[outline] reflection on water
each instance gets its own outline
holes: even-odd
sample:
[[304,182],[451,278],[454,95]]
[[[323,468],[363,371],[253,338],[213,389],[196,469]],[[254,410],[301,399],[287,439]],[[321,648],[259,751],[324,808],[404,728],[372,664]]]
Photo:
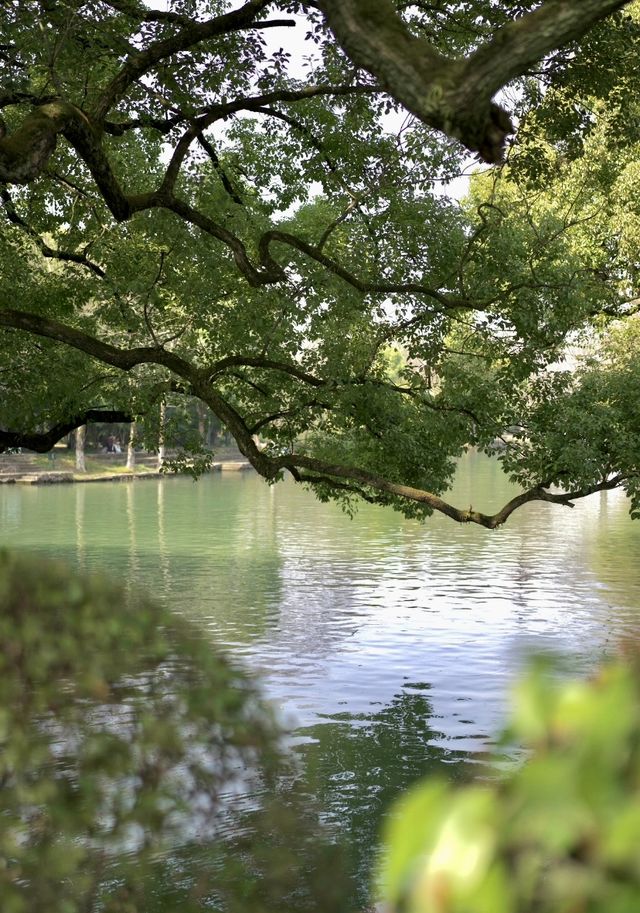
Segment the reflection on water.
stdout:
[[[625,499],[616,494],[596,496],[571,509],[532,503],[513,515],[506,527],[493,532],[435,516],[424,525],[366,505],[353,521],[289,483],[270,488],[250,473],[207,477],[196,484],[185,479],[46,488],[0,488],[0,543],[66,558],[83,569],[105,569],[131,586],[149,589],[159,601],[198,621],[213,639],[261,674],[267,694],[279,705],[331,822],[352,840],[361,866],[370,854],[379,817],[393,795],[422,773],[444,768],[449,774],[487,746],[501,724],[507,687],[529,651],[553,650],[569,654],[574,669],[588,669],[623,636],[640,628],[640,524],[629,521]],[[495,461],[473,455],[462,462],[451,500],[461,506],[495,510],[512,494]]]
[[58,566],[0,555],[0,821],[0,907],[3,913],[165,913],[169,911],[227,913],[306,913],[320,909],[350,913],[353,892],[337,852],[324,838],[314,803],[291,786],[297,776],[275,747],[281,738],[272,718],[245,677],[225,662],[196,629],[173,614],[124,595],[121,587],[107,587],[102,579],[71,578]]
[[447,774],[454,779],[463,775],[467,754],[452,748],[441,747],[443,735],[437,728],[440,721],[435,719],[429,695],[430,684],[420,682],[407,682],[388,704],[369,707],[367,712],[357,713],[345,711],[327,715],[320,714],[317,724],[306,729],[300,745],[310,789],[326,812],[326,820],[335,832],[349,834],[349,850],[357,871],[366,873],[370,866],[372,851],[375,847],[382,816],[400,790],[406,789],[423,776],[444,771],[442,766],[448,763]]

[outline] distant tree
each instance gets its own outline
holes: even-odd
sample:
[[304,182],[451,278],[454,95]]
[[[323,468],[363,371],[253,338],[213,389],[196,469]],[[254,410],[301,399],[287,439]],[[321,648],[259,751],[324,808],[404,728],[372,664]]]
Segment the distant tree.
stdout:
[[135,439],[136,427],[136,423],[132,422],[130,426],[130,431],[126,446],[126,466],[127,470],[134,470],[136,462]]
[[86,432],[86,425],[80,425],[75,432],[75,467],[77,472],[86,472],[85,448]]

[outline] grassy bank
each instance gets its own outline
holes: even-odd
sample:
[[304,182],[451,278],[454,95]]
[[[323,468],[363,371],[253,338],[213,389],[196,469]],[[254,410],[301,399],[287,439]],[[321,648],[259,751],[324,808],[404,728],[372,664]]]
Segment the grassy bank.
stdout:
[[[58,448],[50,454],[25,453],[0,455],[0,482],[23,482],[27,483],[50,482],[81,482],[100,481],[146,477],[156,477],[159,473],[157,454],[149,453],[137,453],[134,468],[129,470],[126,465],[126,454],[87,453],[85,457],[86,472],[78,472],[75,463],[75,453],[64,448]],[[214,469],[237,468],[246,466],[246,462],[237,449],[226,447],[214,452]]]

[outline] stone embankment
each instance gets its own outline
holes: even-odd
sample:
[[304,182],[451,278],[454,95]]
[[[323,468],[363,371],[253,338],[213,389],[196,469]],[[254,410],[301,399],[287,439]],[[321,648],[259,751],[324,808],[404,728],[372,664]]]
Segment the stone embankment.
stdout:
[[[134,470],[126,470],[126,458],[124,454],[87,454],[86,459],[87,471],[83,473],[75,471],[72,459],[64,452],[50,457],[30,453],[8,454],[0,454],[0,484],[53,484],[77,482],[82,483],[108,481],[126,481],[149,478],[172,477],[172,473],[162,472],[158,467],[157,456],[152,454],[137,454]],[[216,461],[212,464],[211,471],[237,472],[251,469],[250,464],[238,454],[229,454],[230,458]]]

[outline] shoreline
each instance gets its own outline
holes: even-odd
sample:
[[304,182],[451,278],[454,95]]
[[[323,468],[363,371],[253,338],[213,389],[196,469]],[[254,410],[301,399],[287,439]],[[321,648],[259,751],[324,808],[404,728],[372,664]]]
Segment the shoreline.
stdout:
[[[183,477],[185,473],[164,472],[157,469],[144,469],[118,472],[110,471],[78,473],[71,470],[61,470],[51,469],[2,472],[0,466],[0,485],[43,485],[80,483],[81,484],[116,481],[135,481],[143,479],[153,479],[177,477]],[[217,472],[242,472],[252,470],[251,464],[246,460],[230,460],[226,461],[215,461],[206,474]]]

